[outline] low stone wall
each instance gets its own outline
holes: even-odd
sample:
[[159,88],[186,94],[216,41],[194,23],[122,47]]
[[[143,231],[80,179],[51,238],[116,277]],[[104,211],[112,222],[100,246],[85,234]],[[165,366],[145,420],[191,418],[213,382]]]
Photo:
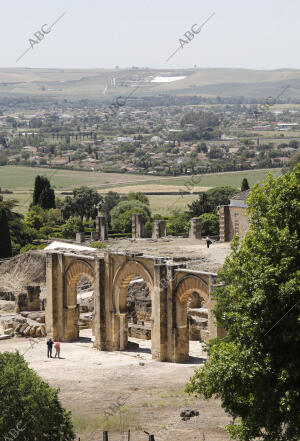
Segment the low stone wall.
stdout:
[[128,328],[128,336],[130,337],[147,340],[151,340],[151,324],[137,324],[129,323]]
[[40,294],[40,287],[38,286],[25,286],[26,292],[22,292],[17,294],[15,299],[16,303],[16,312],[18,313],[22,311],[38,311],[41,309]]

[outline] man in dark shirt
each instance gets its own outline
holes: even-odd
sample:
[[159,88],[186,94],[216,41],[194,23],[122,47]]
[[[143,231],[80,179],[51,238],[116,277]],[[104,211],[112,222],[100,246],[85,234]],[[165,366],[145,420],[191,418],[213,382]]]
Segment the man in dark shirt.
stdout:
[[49,357],[52,358],[52,353],[53,341],[50,337],[47,342],[47,355],[49,359]]

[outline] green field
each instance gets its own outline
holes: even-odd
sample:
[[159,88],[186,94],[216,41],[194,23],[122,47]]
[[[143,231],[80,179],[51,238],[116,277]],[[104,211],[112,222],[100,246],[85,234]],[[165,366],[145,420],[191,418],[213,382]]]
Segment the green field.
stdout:
[[[126,193],[129,191],[140,191],[144,192],[159,191],[200,191],[210,187],[230,185],[236,187],[238,192],[241,185],[242,180],[245,176],[251,186],[258,182],[262,182],[270,171],[277,178],[281,173],[281,169],[241,171],[242,172],[231,172],[212,174],[208,174],[201,176],[191,176],[169,177],[165,178],[146,175],[139,175],[108,173],[84,172],[53,169],[22,167],[14,166],[2,166],[0,169],[0,188],[12,190],[14,194],[4,195],[4,199],[17,199],[19,204],[18,211],[25,214],[31,201],[35,176],[39,174],[48,177],[58,197],[65,197],[60,193],[63,191],[70,191],[74,188],[84,185],[97,189],[102,193],[112,190],[122,193]],[[182,197],[174,195],[154,195],[149,196],[152,211],[161,214],[168,214],[170,206],[183,209],[198,196],[191,194]]]

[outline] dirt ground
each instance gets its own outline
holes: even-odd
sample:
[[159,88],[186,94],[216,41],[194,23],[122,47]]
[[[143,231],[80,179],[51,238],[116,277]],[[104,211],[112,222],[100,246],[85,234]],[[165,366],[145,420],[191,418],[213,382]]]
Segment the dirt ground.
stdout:
[[[33,369],[52,386],[60,388],[60,397],[64,406],[71,411],[77,434],[84,441],[100,441],[103,429],[109,430],[109,441],[126,440],[122,436],[120,431],[131,429],[131,441],[147,441],[148,438],[144,431],[154,434],[156,441],[224,441],[229,439],[223,428],[229,421],[222,409],[219,401],[214,400],[206,401],[189,396],[184,393],[185,384],[193,373],[195,368],[201,368],[206,357],[199,342],[190,342],[190,362],[185,364],[163,363],[151,360],[151,341],[129,339],[140,344],[140,348],[122,352],[104,352],[93,349],[91,341],[91,329],[81,331],[79,341],[72,343],[61,343],[61,359],[46,358],[46,339],[31,340],[17,337],[0,342],[0,352],[19,350]],[[179,415],[181,410],[186,408],[199,410],[199,416],[192,418],[188,421],[182,421]]]

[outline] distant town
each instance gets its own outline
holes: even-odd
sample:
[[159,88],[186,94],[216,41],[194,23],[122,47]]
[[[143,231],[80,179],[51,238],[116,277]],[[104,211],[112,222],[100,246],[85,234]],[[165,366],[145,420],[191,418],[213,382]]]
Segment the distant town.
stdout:
[[[97,103],[87,100],[55,102],[35,99],[5,98],[0,100],[0,164],[20,165],[59,168],[77,170],[142,174],[169,176],[264,168],[283,167],[299,146],[300,128],[299,118],[300,110],[297,104],[285,104],[280,100],[266,104],[253,99],[223,99],[219,97],[212,99],[197,97],[158,97],[138,98],[133,95],[127,99],[123,97],[116,98],[110,103]],[[132,85],[129,91],[135,92]]]

